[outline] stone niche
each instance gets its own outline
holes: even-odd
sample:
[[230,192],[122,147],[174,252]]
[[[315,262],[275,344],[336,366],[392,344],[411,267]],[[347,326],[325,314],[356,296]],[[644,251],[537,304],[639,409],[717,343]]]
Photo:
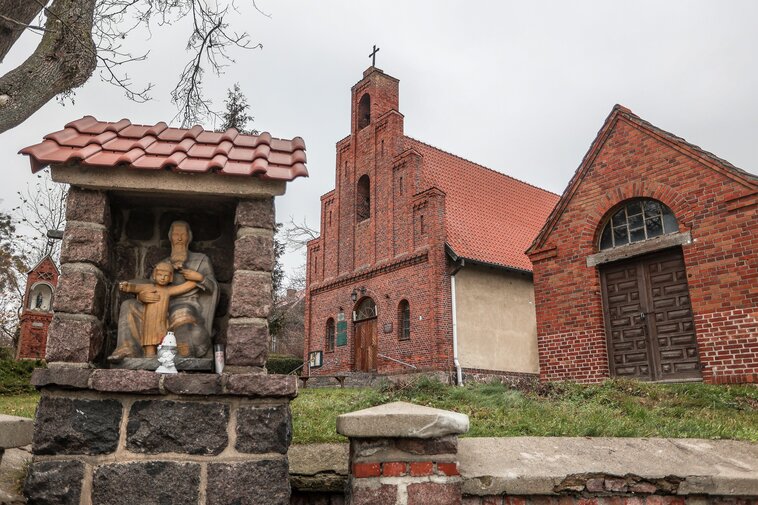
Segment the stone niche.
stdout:
[[[207,255],[213,267],[219,290],[219,299],[214,313],[211,336],[213,343],[226,344],[226,330],[228,322],[232,280],[234,275],[235,215],[237,202],[229,198],[197,197],[189,198],[180,196],[160,197],[135,194],[115,194],[110,197],[114,264],[113,272],[115,280],[148,279],[157,263],[170,255],[171,248],[168,236],[171,223],[178,221],[187,222],[192,230],[191,250]],[[112,337],[116,334],[119,310],[124,300],[135,296],[119,291],[114,282],[111,294],[111,311],[106,320],[106,334]],[[113,352],[116,343],[114,338],[109,338],[105,346],[105,356]]]

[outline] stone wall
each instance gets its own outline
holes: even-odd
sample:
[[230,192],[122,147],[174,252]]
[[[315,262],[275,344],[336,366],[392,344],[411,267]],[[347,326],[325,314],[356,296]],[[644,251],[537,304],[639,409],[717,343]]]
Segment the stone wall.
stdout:
[[24,491],[30,503],[125,504],[141,503],[182,504],[287,504],[290,500],[287,452],[291,439],[290,399],[296,395],[296,377],[253,374],[194,374],[162,375],[147,371],[61,368],[35,370],[32,382],[43,390],[35,421],[33,457]]
[[692,505],[712,504],[758,505],[758,455],[753,444],[747,441],[647,438],[539,437],[456,438],[468,429],[468,416],[401,402],[396,402],[339,416],[336,430],[349,438],[349,444],[319,444],[292,447],[290,454],[291,505],[408,505],[415,504],[456,505]]

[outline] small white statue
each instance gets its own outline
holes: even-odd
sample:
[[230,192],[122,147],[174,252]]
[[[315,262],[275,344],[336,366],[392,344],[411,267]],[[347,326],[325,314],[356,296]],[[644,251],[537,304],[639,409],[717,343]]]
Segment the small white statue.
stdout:
[[157,346],[157,354],[160,365],[156,370],[156,373],[173,374],[178,374],[174,360],[177,354],[177,345],[175,336],[172,331],[168,331],[161,344]]

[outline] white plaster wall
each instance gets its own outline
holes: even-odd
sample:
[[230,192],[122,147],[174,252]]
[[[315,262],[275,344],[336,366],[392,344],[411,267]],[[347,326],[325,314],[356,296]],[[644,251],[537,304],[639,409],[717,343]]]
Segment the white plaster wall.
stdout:
[[525,373],[539,373],[533,282],[530,277],[497,269],[477,266],[466,266],[456,274],[456,303],[459,358],[462,367]]

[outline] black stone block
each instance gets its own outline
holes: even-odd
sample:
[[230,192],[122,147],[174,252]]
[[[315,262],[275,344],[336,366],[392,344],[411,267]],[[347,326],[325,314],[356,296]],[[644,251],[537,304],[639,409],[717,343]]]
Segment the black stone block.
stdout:
[[36,462],[31,464],[24,484],[23,493],[29,504],[62,505],[79,504],[82,482],[84,475],[84,464],[77,461],[51,461],[47,462]]
[[106,454],[116,451],[119,435],[119,426],[122,415],[122,404],[115,400],[89,400],[47,397],[43,395],[37,410],[33,443],[33,452],[38,455],[61,454]]
[[157,453],[174,452],[199,455],[218,454],[224,450],[228,442],[227,427],[229,416],[229,406],[221,403],[182,402],[162,400],[135,401],[130,411],[127,427],[127,448],[132,451],[142,453]]
[[227,505],[231,504],[240,505],[290,505],[290,489],[287,459],[281,459],[244,462],[224,464],[218,463],[208,465],[207,490],[207,505]]
[[198,503],[200,480],[200,465],[196,463],[186,463],[161,461],[101,465],[95,468],[93,480],[92,503],[99,505],[129,505],[140,504],[179,505]]
[[292,437],[291,417],[288,405],[283,405],[241,407],[238,412],[236,432],[237,432],[236,449],[241,452],[248,453],[261,453],[274,452],[286,454]]

